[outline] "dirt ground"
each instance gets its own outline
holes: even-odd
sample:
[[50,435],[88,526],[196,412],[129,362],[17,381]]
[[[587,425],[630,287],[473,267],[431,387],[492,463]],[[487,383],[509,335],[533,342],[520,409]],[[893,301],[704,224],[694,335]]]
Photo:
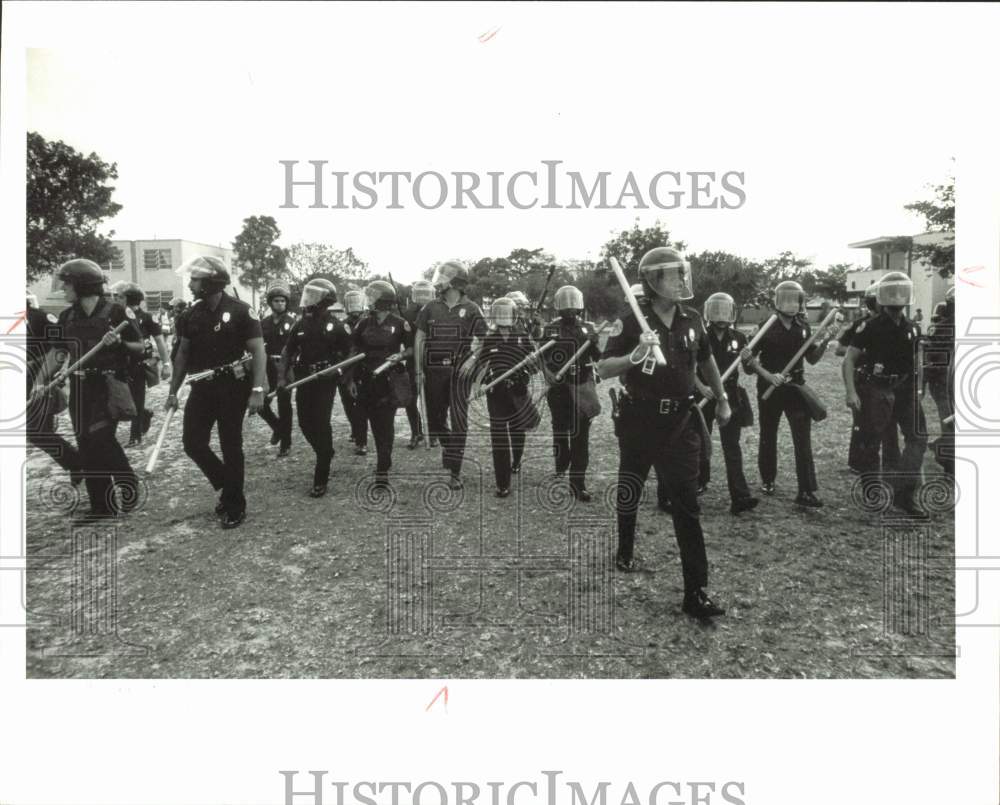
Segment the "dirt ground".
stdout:
[[[508,499],[495,499],[484,404],[474,405],[462,494],[448,490],[438,450],[406,450],[410,429],[399,411],[391,496],[371,494],[374,455],[355,457],[339,401],[333,418],[336,454],[329,495],[311,500],[312,452],[295,426],[292,456],[278,460],[265,422],[254,416],[244,423],[249,519],[239,530],[221,531],[213,513],[216,495],[182,450],[177,416],[156,474],[147,479],[141,508],[110,529],[72,531],[68,515],[76,495],[65,474],[45,454],[29,449],[26,467],[28,673],[30,677],[138,678],[399,677],[407,678],[948,677],[954,676],[954,527],[951,486],[928,453],[924,463],[927,521],[901,519],[879,499],[862,499],[845,464],[850,423],[839,377],[839,360],[830,353],[806,375],[829,406],[830,416],[812,430],[822,510],[800,510],[791,503],[796,491],[790,436],[782,424],[777,494],[740,518],[729,515],[721,448],[715,435],[712,484],[701,499],[713,595],[729,612],[712,625],[701,625],[682,615],[680,563],[670,518],[657,511],[652,481],[640,510],[637,549],[646,571],[632,575],[616,574],[611,559],[615,547],[614,494],[618,455],[605,382],[597,387],[605,409],[592,426],[589,484],[594,502],[577,504],[553,477],[548,410],[542,407],[542,426],[530,435],[522,470]],[[146,402],[158,412],[143,449],[128,451],[136,468],[144,467],[162,418],[162,383]],[[743,431],[744,461],[751,488],[758,488],[756,430]],[[929,400],[924,405],[933,430],[938,421]]]

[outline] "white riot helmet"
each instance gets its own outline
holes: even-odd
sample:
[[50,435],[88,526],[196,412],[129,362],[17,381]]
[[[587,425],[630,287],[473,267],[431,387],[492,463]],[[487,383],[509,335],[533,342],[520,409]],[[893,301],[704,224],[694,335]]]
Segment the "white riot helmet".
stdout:
[[645,286],[641,283],[636,283],[629,288],[633,296],[638,300],[645,299]]
[[736,305],[734,299],[728,294],[721,292],[711,294],[705,302],[703,310],[703,317],[705,321],[712,322],[724,322],[730,324],[734,324],[736,320]]
[[421,279],[414,282],[411,287],[411,298],[414,303],[419,304],[425,304],[434,300],[435,293],[433,284],[427,280]]
[[437,292],[442,294],[449,288],[454,288],[464,293],[468,285],[469,279],[469,273],[467,268],[457,261],[448,261],[437,268],[431,281]]
[[774,292],[774,306],[777,311],[788,316],[794,316],[805,313],[805,294],[801,285],[797,282],[790,280],[786,280],[777,285]]
[[366,308],[366,299],[363,292],[353,288],[344,295],[344,304],[348,314],[355,313],[363,313]]
[[641,258],[638,269],[641,280],[646,287],[660,297],[676,302],[693,299],[693,283],[690,265],[680,252],[670,247],[657,247],[649,251]]
[[521,290],[515,290],[506,294],[506,298],[512,300],[518,309],[528,308],[530,305],[528,298]]
[[879,305],[885,307],[904,307],[910,305],[913,300],[913,282],[907,275],[901,272],[890,272],[883,276],[879,282],[876,291],[876,299]]
[[564,285],[555,292],[553,299],[553,305],[556,310],[561,312],[566,310],[583,311],[584,307],[584,301],[582,291],[571,285]]
[[502,297],[493,302],[490,311],[492,321],[495,326],[510,327],[515,323],[517,313],[515,301],[506,297]]

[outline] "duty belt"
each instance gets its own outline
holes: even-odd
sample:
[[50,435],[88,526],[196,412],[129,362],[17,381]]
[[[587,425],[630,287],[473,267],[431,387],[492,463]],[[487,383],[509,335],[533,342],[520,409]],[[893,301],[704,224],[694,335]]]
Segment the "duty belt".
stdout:
[[298,368],[305,367],[309,376],[332,366],[337,362],[323,361],[318,362],[305,364],[298,364]]
[[860,379],[864,382],[889,386],[895,386],[907,380],[910,376],[909,374],[892,374],[888,375],[882,374],[876,374],[862,370],[859,374]]
[[650,405],[656,405],[659,414],[672,414],[682,412],[690,408],[694,401],[694,395],[681,398],[665,398],[637,397],[631,394],[633,401]]
[[115,376],[123,376],[127,374],[127,369],[109,369],[88,368],[73,371],[72,375],[78,377]]

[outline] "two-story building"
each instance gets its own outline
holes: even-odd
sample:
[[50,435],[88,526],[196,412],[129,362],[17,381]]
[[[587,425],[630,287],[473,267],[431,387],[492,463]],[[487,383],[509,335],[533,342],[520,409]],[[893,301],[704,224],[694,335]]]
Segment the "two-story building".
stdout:
[[[191,300],[186,278],[177,274],[176,269],[195,256],[213,256],[221,258],[232,274],[233,250],[228,248],[178,239],[155,239],[151,240],[112,240],[117,252],[116,257],[108,264],[103,265],[109,285],[125,280],[135,282],[145,291],[147,309],[153,312],[168,306],[176,298]],[[27,289],[38,297],[40,308],[55,312],[65,307],[61,284],[53,274],[35,282]],[[236,290],[241,299],[249,302],[252,294],[234,279]]]
[[915,255],[911,245],[928,245],[943,242],[946,237],[944,233],[929,232],[917,235],[910,238],[895,236],[883,236],[848,244],[849,248],[870,249],[870,268],[864,271],[850,272],[846,274],[846,290],[851,297],[862,297],[868,287],[889,272],[898,271],[908,275],[914,283],[914,302],[905,313],[912,319],[918,310],[922,310],[925,327],[938,302],[943,301],[948,288],[953,285],[954,277],[944,278],[933,268]]

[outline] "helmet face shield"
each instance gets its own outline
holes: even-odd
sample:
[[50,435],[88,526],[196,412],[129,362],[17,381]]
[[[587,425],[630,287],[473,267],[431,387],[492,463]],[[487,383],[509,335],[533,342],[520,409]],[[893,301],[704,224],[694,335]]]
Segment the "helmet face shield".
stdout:
[[913,284],[911,279],[901,272],[891,272],[883,277],[879,283],[876,292],[876,300],[880,306],[897,307],[904,307],[910,305],[913,299]]
[[421,304],[425,304],[433,300],[435,295],[434,286],[432,283],[426,280],[419,280],[414,282],[411,288],[411,298],[414,303]]
[[693,291],[690,270],[686,262],[680,265],[675,264],[657,265],[650,266],[643,271],[643,275],[646,281],[656,294],[671,301],[683,301],[693,299]]
[[732,297],[724,293],[715,293],[706,300],[703,311],[703,318],[711,323],[722,322],[729,324],[735,323],[736,317],[736,306]]
[[330,295],[330,291],[328,287],[316,281],[311,281],[304,286],[301,297],[300,304],[303,308],[313,307],[320,303],[329,299]]
[[502,298],[495,301],[491,307],[491,317],[494,324],[500,327],[509,327],[513,326],[516,316],[516,304],[512,299],[506,298]]
[[777,286],[774,293],[774,305],[776,310],[785,315],[794,316],[805,312],[805,292],[797,282],[791,281],[784,281]]
[[464,290],[468,283],[468,272],[466,268],[459,263],[452,261],[443,264],[436,269],[433,277],[431,283],[438,293],[442,293],[450,287],[453,287],[459,290]]
[[395,306],[396,300],[396,296],[395,289],[388,282],[377,280],[368,284],[365,289],[364,293],[367,304],[370,309],[377,310],[390,310]]
[[582,291],[571,285],[566,285],[559,288],[555,293],[553,299],[553,305],[555,309],[559,311],[570,310],[578,310],[582,311],[584,308],[584,301]]
[[351,290],[346,293],[344,297],[344,304],[348,314],[355,313],[362,313],[365,309],[365,296],[361,291],[355,290]]
[[512,300],[518,309],[529,307],[529,301],[526,296],[522,291],[517,290],[509,292],[506,296],[506,298]]

